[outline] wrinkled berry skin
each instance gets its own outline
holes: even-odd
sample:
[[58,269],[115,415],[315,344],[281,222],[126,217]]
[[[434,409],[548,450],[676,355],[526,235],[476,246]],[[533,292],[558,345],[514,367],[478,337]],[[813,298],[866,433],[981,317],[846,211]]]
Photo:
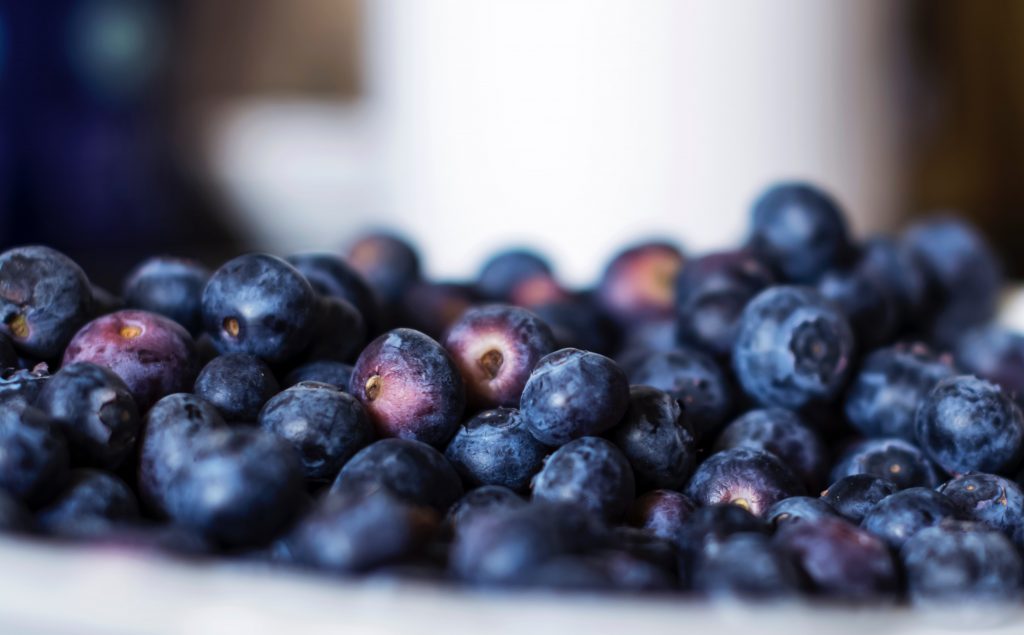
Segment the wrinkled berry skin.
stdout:
[[124,310],[100,317],[88,323],[74,336],[64,353],[63,366],[79,362],[88,362],[109,368],[121,378],[129,389],[140,411],[144,411],[161,398],[169,394],[189,390],[193,385],[199,366],[195,343],[186,330],[176,322],[158,314],[135,310]]
[[937,464],[949,473],[957,474],[975,471],[999,473],[1009,471],[1018,467],[1024,448],[1024,415],[1012,399],[995,384],[970,376],[955,376],[940,381],[922,402],[916,416],[916,433],[919,444]]
[[957,513],[953,504],[946,496],[932,489],[921,487],[914,487],[897,492],[880,501],[864,518],[861,524],[863,528],[884,541],[892,548],[899,549],[910,538],[924,528],[935,526],[944,520],[956,518]]
[[409,439],[384,439],[375,442],[360,451],[346,463],[331,487],[331,492],[364,491],[383,489],[412,504],[427,506],[443,514],[464,492],[458,475],[442,454],[429,445]]
[[981,522],[988,526],[1001,531],[1019,548],[1024,549],[1024,492],[1019,485],[1008,479],[993,474],[973,473],[955,477],[938,488],[954,505],[959,513],[964,519]]
[[141,418],[130,391],[118,375],[106,368],[85,362],[80,362],[63,367],[46,382],[35,401],[36,406],[54,418],[67,439],[71,452],[77,463],[113,469],[119,466],[134,449],[141,427]]
[[352,244],[347,253],[346,260],[363,278],[380,299],[387,305],[393,305],[398,302],[410,285],[420,278],[420,262],[416,251],[404,240],[392,234],[378,233],[365,236]]
[[0,488],[29,507],[38,507],[53,498],[62,488],[67,480],[69,467],[69,454],[66,442],[56,422],[45,413],[33,407],[0,408]]
[[122,293],[126,306],[163,315],[179,323],[195,336],[200,331],[202,323],[202,292],[211,272],[199,263],[188,259],[159,256],[144,260],[126,277]]
[[364,319],[354,305],[341,298],[321,296],[317,298],[311,330],[311,342],[302,354],[302,359],[313,360],[331,360],[351,363],[361,350],[367,339],[367,326]]
[[578,504],[598,516],[611,521],[620,519],[632,504],[635,494],[635,479],[628,461],[617,447],[605,439],[598,437],[585,437],[568,442],[549,457],[533,482],[532,490],[534,500]]
[[479,517],[484,517],[488,515],[522,507],[528,504],[526,500],[509,488],[498,485],[484,485],[469,491],[451,506],[446,516],[445,522],[449,529],[456,533]]
[[874,351],[864,360],[847,393],[843,409],[850,423],[867,437],[897,437],[911,442],[916,441],[914,422],[918,406],[939,381],[954,375],[955,371],[949,361],[935,356],[924,344],[894,345]]
[[741,317],[739,334],[734,347],[733,364],[738,380],[747,394],[763,405],[798,409],[816,402],[828,402],[835,398],[843,387],[850,372],[850,361],[854,351],[854,339],[848,321],[834,306],[811,289],[779,285],[762,292],[747,305]]
[[837,460],[831,473],[831,480],[835,482],[844,477],[856,474],[866,474],[891,481],[900,490],[915,487],[935,488],[939,482],[939,477],[933,464],[918,447],[901,439],[871,439],[855,444]]
[[888,480],[882,479],[866,474],[859,474],[841,478],[820,494],[822,498],[842,517],[855,524],[860,524],[863,519],[879,502],[897,491],[895,484]]
[[713,254],[688,262],[676,280],[677,335],[680,343],[694,346],[722,359],[731,354],[738,330],[739,318],[746,304],[755,296],[775,282],[775,276],[763,262],[746,250]]
[[617,322],[624,325],[663,320],[672,318],[675,301],[675,279],[684,267],[684,257],[676,246],[662,242],[650,242],[640,244],[624,250],[614,257],[607,266],[598,285],[596,299],[605,312]]
[[92,309],[92,293],[90,283],[81,268],[66,256],[46,246],[26,246],[13,248],[0,254],[0,331],[11,339],[16,349],[23,355],[34,359],[51,360],[58,358],[66,345],[81,325],[89,319]]
[[765,521],[777,527],[782,524],[794,522],[813,521],[823,517],[837,517],[835,510],[824,499],[804,496],[794,496],[779,501],[770,507],[764,516]]
[[358,272],[340,257],[330,253],[315,252],[291,255],[286,260],[307,279],[315,292],[323,296],[335,297],[345,301],[354,306],[365,320],[367,327],[372,331],[376,330],[380,317],[376,299],[368,284]]
[[265,544],[286,527],[296,512],[303,491],[302,468],[292,448],[273,435],[251,427],[202,429],[190,443],[191,457],[172,478],[166,492],[166,511],[174,522],[196,531],[226,546],[244,546]]
[[761,516],[779,500],[804,493],[804,488],[793,472],[774,455],[767,452],[739,447],[714,453],[699,465],[686,489],[686,494],[700,505],[712,505],[729,503],[743,507],[756,516]]
[[533,477],[542,467],[549,450],[531,435],[520,412],[510,408],[500,408],[479,413],[460,426],[445,452],[445,456],[467,484],[471,486],[488,485],[500,485],[520,493],[526,492]]
[[11,533],[28,533],[34,528],[34,519],[28,510],[24,507],[22,503],[10,495],[5,490],[0,490],[0,533],[4,534]]
[[803,482],[809,491],[819,487],[826,469],[828,457],[824,443],[812,429],[805,424],[797,414],[781,408],[769,408],[750,411],[729,424],[719,436],[714,446],[715,452],[737,447],[741,447],[769,452],[781,459]]
[[220,353],[241,352],[257,356],[270,363],[284,362],[300,353],[309,342],[315,325],[317,296],[304,276],[282,259],[266,254],[253,253],[240,256],[227,262],[214,272],[205,286],[202,296],[203,326]]
[[896,566],[885,543],[872,535],[838,518],[821,518],[814,521],[787,523],[780,526],[774,538],[776,546],[795,560],[815,591],[834,598],[849,601],[864,601],[882,598],[895,592],[898,587],[898,576]]
[[636,498],[627,515],[627,520],[630,525],[645,531],[658,538],[671,541],[676,540],[696,509],[696,505],[685,495],[679,492],[670,490],[652,490]]
[[296,562],[323,570],[346,573],[361,572],[412,557],[424,546],[437,525],[437,515],[432,509],[410,505],[386,491],[377,491],[364,496],[351,492],[329,494],[320,499],[309,514],[300,520],[295,528],[288,533],[287,543]]
[[258,423],[263,429],[275,434],[293,446],[302,462],[307,482],[328,482],[334,479],[344,464],[373,439],[373,428],[362,405],[352,396],[330,385],[313,382],[303,382],[278,394],[269,400],[259,414]]
[[49,504],[38,513],[39,525],[44,532],[63,536],[86,535],[99,531],[113,523],[134,520],[139,516],[138,504],[134,495],[126,483],[110,474],[94,470],[78,470],[71,473],[67,487]]
[[1012,544],[1005,536],[980,524],[964,522],[947,522],[920,531],[903,544],[900,555],[905,570],[910,599],[914,604],[934,607],[951,602],[958,604],[1016,603],[1020,601],[1024,567],[1021,557]]
[[688,422],[688,414],[676,399],[663,391],[647,386],[631,386],[630,391],[630,403],[624,418],[610,433],[610,437],[628,459],[638,481],[643,488],[681,489],[685,486],[697,462],[697,449],[693,431]]
[[490,301],[507,302],[512,300],[512,294],[521,283],[537,276],[550,276],[552,272],[550,265],[544,258],[532,250],[521,248],[515,248],[502,251],[492,256],[482,267],[476,282],[476,292],[484,299]]
[[303,381],[312,381],[329,384],[348,392],[353,368],[350,364],[328,360],[322,360],[305,364],[295,368],[285,376],[283,383],[284,389],[293,386]]
[[1024,335],[994,324],[970,330],[959,339],[955,348],[955,356],[958,366],[968,372],[998,384],[1014,398],[1019,404],[1024,403]]
[[468,403],[477,408],[514,407],[518,405],[528,378],[540,359],[555,349],[554,335],[549,327],[533,313],[522,308],[504,305],[489,305],[468,310],[451,326],[442,342],[459,369],[466,386]]
[[847,228],[839,206],[827,193],[812,185],[804,183],[780,183],[763,192],[753,206],[749,248],[773,267],[788,281],[796,283],[810,283],[815,281],[822,272],[835,268],[847,259],[851,248]]
[[755,533],[740,533],[725,538],[712,550],[703,551],[698,557],[693,575],[693,587],[698,593],[714,597],[764,599],[794,596],[802,590],[801,574],[793,562],[775,546],[768,536]]
[[848,268],[826,272],[818,282],[817,289],[823,297],[835,304],[847,318],[854,332],[858,345],[863,350],[869,350],[890,342],[897,333],[902,321],[897,293],[892,283],[867,267],[859,265]]
[[557,351],[542,358],[531,373],[522,395],[520,409],[534,437],[548,446],[561,446],[573,439],[601,433],[616,425],[625,413],[629,402],[629,386],[626,376],[614,361],[599,354],[570,348]]
[[417,330],[400,328],[381,335],[367,346],[356,361],[348,389],[365,407],[379,436],[411,439],[443,448],[455,431],[465,408],[465,393],[462,378],[448,353],[435,341]]
[[686,412],[687,419],[699,439],[711,439],[728,419],[733,407],[733,389],[724,371],[713,358],[693,349],[675,348],[669,351],[651,352],[643,356],[642,361],[626,369],[631,383],[650,386],[665,391],[680,401]]
[[269,399],[279,392],[279,387],[272,371],[260,358],[244,353],[229,353],[215,358],[205,365],[196,379],[194,386],[194,394],[215,406],[226,421],[251,423],[255,422],[260,410]]

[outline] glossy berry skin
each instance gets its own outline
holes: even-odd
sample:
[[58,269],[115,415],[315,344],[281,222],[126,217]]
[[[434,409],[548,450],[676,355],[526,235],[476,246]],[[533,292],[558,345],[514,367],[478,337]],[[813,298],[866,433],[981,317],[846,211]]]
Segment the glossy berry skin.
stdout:
[[455,431],[465,408],[465,393],[462,378],[448,353],[435,341],[417,330],[400,328],[381,335],[367,346],[356,361],[350,381],[349,390],[364,406],[379,436],[412,439],[443,448]]
[[4,491],[0,489],[0,534],[17,533],[29,533],[33,528],[34,524],[34,520],[32,516],[22,503]]
[[632,504],[635,494],[635,479],[628,460],[614,444],[600,437],[585,437],[568,442],[549,457],[533,482],[532,490],[534,500],[578,504],[597,516],[610,520],[616,520],[622,517]]
[[953,376],[956,372],[949,360],[936,356],[923,344],[900,344],[872,352],[863,362],[846,395],[844,409],[848,421],[867,437],[897,437],[912,442],[916,440],[914,425],[916,413],[919,405],[940,380]]
[[466,386],[468,402],[476,408],[517,407],[528,378],[540,359],[555,349],[554,335],[549,327],[533,313],[522,308],[505,305],[489,305],[468,310],[452,325],[443,339],[443,343],[459,370]]
[[992,528],[1003,532],[1019,548],[1024,549],[1024,492],[1018,484],[997,475],[980,473],[973,473],[955,477],[938,488],[954,505],[959,513],[964,519],[980,522]]
[[882,598],[896,591],[898,583],[897,568],[886,544],[881,540],[839,518],[821,518],[815,521],[788,523],[779,527],[774,540],[776,546],[795,560],[815,591],[830,597],[850,601],[862,601]]
[[509,408],[499,408],[479,413],[460,426],[445,452],[445,456],[467,484],[471,486],[488,485],[500,485],[521,493],[526,492],[533,477],[541,468],[549,449],[532,436],[521,413],[517,410]]
[[215,358],[205,365],[196,379],[193,390],[194,394],[212,404],[226,421],[251,423],[255,422],[260,410],[269,399],[279,392],[279,387],[272,371],[260,358],[244,353],[229,353]]
[[699,439],[713,438],[732,412],[733,402],[733,389],[723,369],[711,357],[693,349],[675,348],[669,351],[651,352],[644,356],[641,362],[627,369],[630,383],[646,385],[665,391],[680,401],[686,412],[687,419]]
[[817,289],[823,297],[835,304],[847,318],[854,332],[858,345],[863,350],[869,350],[892,341],[902,323],[901,307],[893,284],[876,272],[859,264],[852,267],[826,272],[818,282]]
[[93,534],[114,523],[135,520],[139,515],[138,503],[134,494],[125,482],[111,474],[94,470],[78,470],[71,473],[67,487],[50,503],[39,512],[38,518],[41,529],[47,533],[68,536]]
[[304,276],[282,259],[266,254],[253,253],[240,256],[227,262],[214,272],[205,286],[202,296],[203,327],[220,353],[239,352],[255,355],[270,363],[283,362],[298,355],[310,341],[315,324],[317,296]]
[[859,524],[864,518],[879,502],[897,491],[895,484],[888,480],[882,479],[865,474],[859,474],[842,478],[831,485],[821,494],[821,498],[826,502],[841,516],[852,523]]
[[935,488],[938,484],[939,478],[934,466],[925,454],[916,446],[901,439],[871,439],[855,444],[836,460],[830,478],[834,482],[844,477],[856,474],[866,474],[891,481],[900,490],[915,487]]
[[330,385],[313,382],[303,382],[281,392],[269,400],[259,414],[258,423],[263,429],[273,433],[293,446],[301,460],[307,482],[328,482],[334,479],[344,464],[373,439],[373,428],[362,405],[352,396]]
[[31,407],[0,408],[0,488],[22,503],[30,507],[37,507],[49,501],[63,488],[68,477],[69,463],[69,454],[66,442],[56,422],[46,413]]
[[533,436],[540,442],[550,446],[561,446],[573,439],[601,433],[616,425],[625,413],[629,402],[629,386],[626,376],[614,361],[599,354],[575,349],[561,349],[542,358],[531,373],[522,395],[520,409]]
[[828,460],[826,448],[819,436],[792,411],[779,408],[751,410],[729,424],[718,437],[714,446],[715,452],[737,447],[741,447],[769,452],[781,459],[803,482],[810,491],[817,488],[821,482]]
[[717,357],[726,357],[731,353],[738,332],[739,318],[746,304],[763,290],[775,283],[775,276],[763,262],[747,251],[732,251],[713,254],[688,262],[676,280],[677,335],[680,342],[704,350]]
[[523,248],[514,248],[499,252],[488,259],[481,269],[476,282],[477,293],[486,300],[491,301],[507,302],[512,300],[512,294],[521,283],[537,276],[550,276],[552,272],[550,265],[544,258],[534,251]]
[[959,339],[955,348],[955,356],[958,366],[968,372],[998,384],[1019,403],[1024,403],[1024,334],[1012,331],[998,325],[992,324],[970,330]]
[[100,317],[88,323],[74,336],[64,353],[63,366],[85,361],[109,368],[124,381],[140,410],[144,411],[163,396],[191,389],[198,370],[198,357],[195,343],[185,329],[175,322],[161,315],[137,310],[124,310]]
[[648,386],[631,386],[630,391],[630,403],[623,420],[612,430],[610,437],[628,459],[638,481],[643,488],[681,489],[685,486],[697,462],[697,449],[693,431],[687,420],[688,413],[677,400],[667,393]]
[[365,320],[369,329],[375,330],[380,319],[378,303],[371,288],[359,273],[341,257],[330,253],[320,252],[294,254],[285,259],[308,280],[314,291],[320,295],[338,298],[352,304]]
[[384,439],[375,442],[364,448],[345,464],[331,488],[331,492],[356,491],[366,492],[370,490],[383,489],[412,504],[430,507],[443,514],[464,492],[458,475],[442,454],[432,447],[423,443],[406,439]]
[[128,388],[118,375],[106,368],[85,362],[80,362],[63,367],[46,382],[35,401],[36,406],[54,418],[67,440],[76,463],[111,469],[118,467],[135,448],[141,428],[141,416]]
[[823,272],[836,267],[846,260],[851,249],[848,231],[839,206],[827,193],[810,184],[794,182],[775,185],[766,191],[755,201],[752,212],[752,221],[749,248],[773,267],[788,281],[798,283],[812,283]]
[[673,315],[675,303],[675,280],[684,265],[684,257],[676,246],[662,242],[649,242],[633,246],[617,254],[607,266],[598,285],[596,298],[601,307],[618,323],[625,325],[669,319]]
[[776,527],[785,523],[809,521],[814,521],[823,517],[837,517],[836,511],[824,499],[805,496],[794,496],[779,501],[770,507],[764,516],[765,521]]
[[303,359],[314,360],[331,360],[351,363],[361,350],[367,339],[367,326],[363,317],[354,305],[343,299],[335,297],[319,296],[316,302],[315,316],[311,328],[311,338],[310,343],[302,354]]
[[804,488],[797,476],[776,456],[767,452],[740,447],[736,447],[713,454],[700,464],[686,488],[686,494],[700,505],[712,505],[729,503],[743,507],[756,516],[762,516],[774,503],[791,496],[803,494]]
[[89,319],[92,309],[92,293],[90,283],[81,268],[70,259],[56,250],[42,246],[15,247],[0,254],[0,332],[9,337],[18,351],[27,357],[45,360],[56,360],[80,326]]
[[765,599],[792,596],[802,591],[801,574],[793,562],[775,546],[769,537],[758,533],[738,533],[725,538],[712,550],[706,550],[698,556],[693,576],[693,588],[698,593],[714,597]]
[[469,491],[451,506],[446,516],[446,524],[453,532],[457,532],[480,517],[522,507],[528,504],[526,500],[509,488],[498,485],[484,485]]
[[899,553],[905,569],[911,602],[920,605],[930,605],[967,602],[971,605],[1004,604],[1019,602],[1024,571],[1024,563],[1011,542],[1003,535],[980,524],[963,522],[947,522],[921,530],[906,542]]
[[122,293],[126,306],[163,315],[179,323],[194,335],[200,331],[202,323],[202,292],[211,272],[197,261],[181,258],[157,256],[145,260],[129,273],[125,280]]
[[656,537],[667,540],[675,540],[681,533],[696,509],[696,505],[685,495],[679,492],[670,490],[652,490],[642,495],[635,500],[627,515],[627,520],[630,525],[643,530]]
[[940,381],[922,402],[917,413],[915,428],[919,444],[938,465],[948,472],[954,474],[977,471],[998,473],[1013,470],[1018,466],[1024,449],[1024,415],[1008,394],[995,384],[970,376],[955,376]]
[[379,298],[387,305],[393,305],[400,300],[402,294],[420,277],[420,264],[418,254],[407,242],[395,235],[386,233],[378,233],[365,236],[351,245],[346,255],[346,260],[363,278]]
[[734,348],[733,363],[737,378],[747,394],[763,405],[798,409],[817,402],[828,402],[835,398],[843,387],[850,372],[851,357],[854,351],[854,339],[848,321],[834,306],[811,289],[779,285],[762,292],[749,303],[741,316],[740,329]]
[[251,427],[204,429],[190,443],[191,457],[169,484],[166,497],[167,513],[173,521],[227,546],[263,545],[286,527],[296,513],[303,489],[301,465],[292,448],[273,435]]
[[330,384],[344,391],[348,391],[353,368],[350,364],[328,360],[322,360],[307,363],[295,368],[286,375],[283,382],[283,387],[287,388],[295,385],[303,381],[312,381]]
[[863,519],[861,526],[884,541],[892,548],[899,549],[910,538],[924,528],[935,526],[947,519],[955,519],[957,514],[954,504],[944,495],[932,489],[921,487],[914,487],[897,492],[880,501]]

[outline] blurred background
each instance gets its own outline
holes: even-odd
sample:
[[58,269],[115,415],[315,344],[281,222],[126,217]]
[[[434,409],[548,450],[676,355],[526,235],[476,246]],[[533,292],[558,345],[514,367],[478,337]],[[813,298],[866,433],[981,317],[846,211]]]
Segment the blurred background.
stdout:
[[1024,273],[1018,238],[1024,228],[1024,5],[1010,0],[735,1],[609,0],[377,0],[0,0],[0,243],[49,242],[81,261],[96,281],[116,288],[124,270],[154,251],[193,256],[212,263],[243,250],[338,249],[365,228],[396,227],[421,245],[429,274],[468,278],[494,248],[527,242],[550,254],[566,281],[593,281],[607,257],[626,241],[660,235],[693,252],[741,241],[750,202],[767,183],[784,177],[817,180],[837,196],[860,234],[900,226],[913,216],[948,207],[974,218],[1001,251],[1011,274]]

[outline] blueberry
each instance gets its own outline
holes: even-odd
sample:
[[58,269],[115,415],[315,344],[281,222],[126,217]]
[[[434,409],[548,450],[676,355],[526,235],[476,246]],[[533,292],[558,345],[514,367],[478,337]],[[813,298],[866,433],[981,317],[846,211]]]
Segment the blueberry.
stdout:
[[826,272],[818,282],[817,288],[821,295],[835,304],[846,316],[853,330],[859,346],[865,351],[885,344],[893,339],[902,324],[901,305],[894,285],[878,273],[864,265],[859,264],[853,267]]
[[246,254],[229,261],[215,271],[204,288],[202,296],[203,326],[221,353],[242,352],[257,356],[271,363],[283,362],[299,354],[311,340],[316,319],[317,296],[304,276],[282,259],[266,254]]
[[141,426],[140,414],[128,388],[118,375],[106,368],[85,362],[80,362],[63,367],[46,383],[35,401],[36,406],[54,418],[64,433],[77,463],[93,465],[109,469],[116,468],[133,452]]
[[419,257],[413,248],[402,239],[392,234],[378,233],[365,236],[350,246],[346,258],[348,262],[363,278],[385,304],[392,305],[399,301],[401,297],[412,283],[419,279],[420,271]]
[[216,407],[224,419],[231,422],[255,422],[263,405],[280,390],[272,370],[259,358],[245,353],[229,353],[214,358],[201,370],[194,384],[194,393]]
[[842,517],[853,523],[859,524],[868,513],[882,500],[897,491],[895,484],[891,481],[866,474],[858,474],[839,479],[821,494],[822,499],[828,503]]
[[686,417],[699,439],[711,439],[730,416],[733,405],[733,390],[725,373],[714,359],[694,349],[676,348],[669,351],[649,352],[640,363],[626,369],[631,383],[651,386],[667,392],[680,401],[686,412]]
[[675,280],[684,264],[684,257],[676,246],[662,242],[648,242],[633,246],[617,254],[607,266],[599,283],[596,297],[602,308],[615,320],[621,324],[631,324],[669,319],[673,314],[675,303]]
[[322,360],[331,360],[351,363],[362,349],[367,340],[367,326],[362,316],[354,306],[343,299],[332,297],[319,297],[317,301],[311,341],[303,354],[304,358],[311,361]]
[[531,373],[522,395],[521,410],[531,432],[540,442],[552,446],[562,445],[573,439],[603,432],[617,424],[625,413],[629,402],[629,385],[623,371],[610,359],[599,354],[575,349],[561,349],[542,358]]
[[436,339],[442,339],[445,332],[455,324],[463,314],[472,308],[477,300],[471,288],[464,284],[449,282],[428,282],[422,281],[412,284],[402,298],[400,319],[403,326],[410,327],[423,332]]
[[56,421],[44,412],[32,407],[0,407],[0,488],[27,506],[37,507],[47,502],[61,490],[67,479],[69,467],[69,457],[67,444]]
[[741,447],[769,452],[777,456],[799,476],[809,490],[819,486],[827,465],[827,455],[825,445],[816,433],[793,412],[782,408],[769,408],[750,411],[729,424],[719,436],[714,446],[715,452],[736,447]]
[[754,255],[746,250],[713,254],[688,262],[681,272],[676,282],[677,334],[680,342],[697,347],[721,358],[730,355],[738,332],[740,316],[748,301],[775,282],[774,274]]
[[353,368],[351,365],[340,362],[328,360],[322,360],[307,363],[295,368],[286,375],[283,382],[285,388],[293,386],[303,381],[312,381],[330,384],[344,391],[348,391]]
[[579,298],[564,299],[530,306],[531,310],[551,327],[557,346],[564,348],[575,348],[602,354],[608,354],[613,347],[613,328],[597,309],[587,301]]
[[534,500],[553,502],[577,503],[593,513],[608,520],[616,520],[622,517],[629,508],[635,496],[635,482],[632,470],[627,459],[617,447],[607,440],[597,437],[584,437],[565,444],[549,457],[533,482],[532,491]]
[[906,541],[899,553],[905,569],[910,598],[916,604],[937,608],[951,602],[988,608],[991,603],[1016,603],[1020,601],[1024,566],[1020,555],[1003,535],[980,524],[961,522],[948,522],[922,530]]
[[92,290],[86,275],[78,265],[56,250],[42,246],[15,247],[0,254],[0,332],[12,339],[16,349],[22,354],[32,358],[48,360],[57,359],[79,327],[89,319],[92,311]]
[[345,463],[372,440],[373,428],[362,405],[352,396],[330,385],[313,382],[303,382],[281,392],[269,400],[259,413],[258,422],[263,429],[275,434],[293,446],[301,458],[305,477],[310,482],[327,482],[334,479]]
[[726,537],[713,549],[703,551],[696,560],[693,576],[693,587],[697,592],[714,597],[746,598],[761,599],[791,596],[800,592],[802,587],[801,574],[793,562],[773,544],[769,537],[758,533],[740,533]]
[[923,344],[900,345],[876,350],[865,358],[847,393],[844,406],[846,417],[853,426],[868,437],[896,437],[915,442],[914,420],[919,405],[939,381],[954,375],[955,371],[949,361],[935,355]]
[[733,354],[733,363],[737,377],[746,393],[763,405],[798,409],[816,402],[828,402],[834,399],[843,387],[849,374],[854,345],[853,335],[846,318],[831,304],[811,289],[779,285],[757,295],[744,309]]
[[250,427],[201,429],[190,442],[190,458],[172,477],[166,489],[166,510],[173,521],[230,547],[265,544],[284,529],[294,516],[303,488],[301,465],[292,448],[273,435]]
[[692,513],[681,529],[674,537],[674,543],[680,551],[680,571],[684,586],[692,585],[692,573],[701,554],[714,552],[729,536],[747,533],[769,533],[769,527],[761,520],[742,507],[729,504],[716,504],[710,506],[700,507]]
[[[516,282],[508,295],[508,302],[515,305],[534,310],[541,306],[554,303],[573,302],[573,295],[568,291],[549,273],[537,273]],[[595,308],[594,313],[598,315]]]
[[30,513],[23,505],[23,504],[5,491],[0,488],[0,534],[15,533],[27,533],[31,532],[34,526],[34,521]]
[[424,443],[406,439],[385,439],[375,442],[358,452],[342,469],[331,488],[332,492],[353,491],[364,492],[368,490],[383,489],[415,505],[428,506],[443,514],[464,492],[458,475],[441,453]]
[[158,400],[166,395],[191,389],[198,370],[198,357],[194,341],[184,328],[172,320],[157,314],[135,310],[124,310],[100,317],[86,324],[72,339],[64,353],[63,362],[64,366],[79,362],[89,362],[109,368],[121,378],[130,391],[140,411],[144,411]]
[[202,324],[202,292],[211,272],[199,263],[188,259],[159,256],[145,260],[129,273],[124,282],[123,295],[127,307],[164,315],[180,324],[193,334],[198,334]]
[[953,503],[944,495],[932,489],[921,487],[914,487],[899,491],[883,499],[864,516],[861,526],[865,529],[881,539],[894,549],[898,549],[910,538],[922,529],[938,525],[943,520],[955,518],[957,513]]
[[44,532],[64,536],[85,536],[96,533],[112,523],[136,520],[139,514],[138,504],[134,494],[125,482],[113,475],[94,470],[79,470],[71,473],[67,487],[55,499],[39,512],[38,522]]
[[881,598],[895,593],[898,585],[897,568],[885,543],[879,539],[839,518],[824,517],[813,521],[786,523],[779,527],[774,539],[777,547],[794,559],[814,590],[827,596],[849,601],[861,601]]
[[442,448],[454,433],[465,406],[464,386],[456,366],[444,348],[423,333],[410,329],[401,328],[385,333],[370,343],[363,351],[356,362],[348,389],[365,407],[380,436],[406,438],[424,442]]
[[523,248],[513,248],[495,254],[484,264],[477,278],[476,289],[481,298],[491,301],[509,302],[512,298],[512,293],[520,283],[536,276],[549,276],[552,272],[550,265],[544,258],[532,250]]
[[375,331],[380,318],[378,302],[372,290],[359,272],[337,255],[321,252],[312,252],[289,256],[286,260],[300,272],[309,282],[315,292],[321,295],[341,299],[352,305],[365,320],[369,330]]
[[42,390],[50,380],[51,376],[48,371],[49,366],[45,363],[40,363],[31,370],[8,368],[0,370],[0,405],[7,407],[22,407],[34,404]]
[[847,228],[840,207],[827,193],[812,185],[804,183],[780,183],[762,193],[753,206],[751,233],[749,240],[750,248],[783,275],[788,282],[812,283],[823,272],[841,265],[847,258],[851,249]]
[[1021,404],[1024,397],[1024,335],[993,324],[970,330],[958,339],[955,349],[955,357],[958,365],[966,371],[998,384]]
[[902,241],[884,236],[874,236],[863,242],[858,267],[886,281],[895,295],[903,322],[900,326],[910,326],[919,322],[926,316],[932,302],[924,261]]
[[939,490],[953,503],[962,517],[966,519],[983,523],[1006,534],[1019,548],[1024,549],[1024,492],[1019,485],[1010,480],[993,474],[973,473],[953,478],[940,486]]
[[593,553],[564,555],[557,556],[530,571],[525,583],[527,587],[563,591],[595,591],[637,593],[644,592],[664,592],[672,590],[675,585],[673,578],[665,569],[624,551],[608,550]]
[[685,486],[697,462],[697,450],[693,430],[688,421],[689,414],[677,400],[667,393],[648,386],[631,386],[629,407],[623,419],[611,432],[612,439],[628,459],[639,482],[645,487],[675,489],[680,489]]
[[823,517],[833,517],[837,515],[831,505],[823,499],[804,496],[794,496],[779,501],[770,507],[764,516],[765,520],[775,526],[792,522],[813,521]]
[[500,485],[485,485],[469,491],[456,502],[449,510],[446,516],[446,524],[456,533],[479,517],[525,506],[528,502],[511,489]]
[[529,375],[541,358],[554,350],[554,336],[548,326],[534,314],[522,308],[504,305],[491,305],[468,310],[451,327],[442,341],[459,370],[465,383],[469,403],[479,408],[510,407],[518,405]]
[[856,474],[866,474],[891,481],[899,490],[915,487],[923,487],[934,488],[939,484],[939,479],[933,464],[918,447],[901,439],[871,439],[853,445],[837,461],[832,470],[831,479],[834,482],[844,477]]
[[973,471],[1002,472],[1014,469],[1018,466],[1024,449],[1024,415],[1008,394],[992,383],[970,376],[953,376],[940,381],[922,402],[917,413],[915,428],[919,444],[937,464],[948,472],[955,474]]
[[517,410],[509,408],[500,408],[479,413],[460,426],[445,452],[445,456],[460,475],[469,485],[500,485],[521,493],[527,491],[532,478],[542,468],[548,448],[533,438],[521,413]]
[[670,490],[652,490],[637,498],[627,514],[627,519],[630,525],[641,529],[656,537],[667,540],[676,540],[696,509],[696,505],[685,495],[679,492]]
[[756,516],[761,516],[777,501],[803,493],[804,489],[798,478],[779,458],[767,452],[737,447],[712,454],[698,467],[686,489],[687,495],[700,505],[710,505],[729,503],[742,507]]

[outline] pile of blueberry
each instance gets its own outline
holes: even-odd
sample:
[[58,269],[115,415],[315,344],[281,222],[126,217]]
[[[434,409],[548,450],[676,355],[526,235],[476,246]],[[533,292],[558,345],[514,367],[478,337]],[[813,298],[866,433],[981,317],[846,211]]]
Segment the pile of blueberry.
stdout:
[[788,182],[769,189],[754,204],[749,238],[742,248],[689,259],[668,242],[642,243],[615,256],[593,289],[573,291],[560,284],[547,261],[527,249],[494,255],[470,284],[424,280],[416,251],[394,235],[374,234],[357,241],[346,254],[242,255],[211,272],[196,262],[159,256],[128,274],[120,297],[93,286],[77,264],[47,246],[17,247],[0,257],[0,529],[79,543],[197,557],[225,557],[376,578],[413,578],[475,587],[613,591],[770,598],[812,595],[845,602],[1007,603],[1021,601],[1024,542],[1024,416],[1024,336],[991,324],[1003,282],[995,258],[974,229],[950,217],[921,222],[900,235],[853,242],[835,200],[811,185]]

